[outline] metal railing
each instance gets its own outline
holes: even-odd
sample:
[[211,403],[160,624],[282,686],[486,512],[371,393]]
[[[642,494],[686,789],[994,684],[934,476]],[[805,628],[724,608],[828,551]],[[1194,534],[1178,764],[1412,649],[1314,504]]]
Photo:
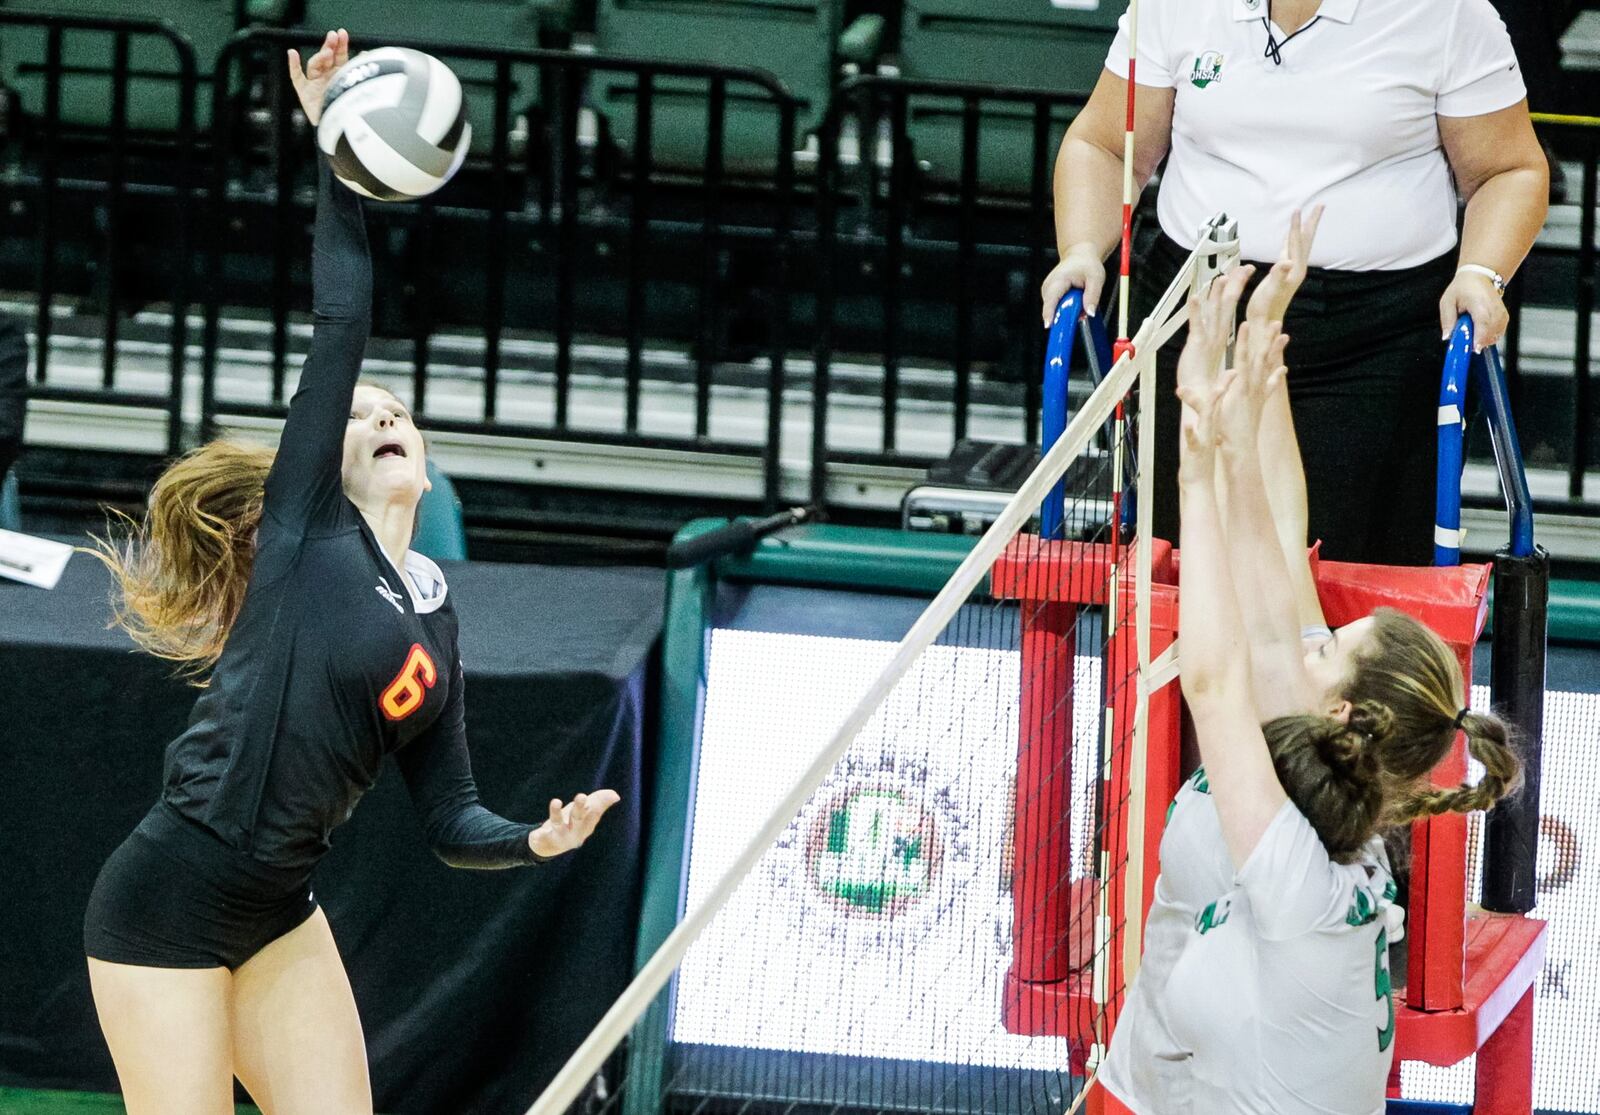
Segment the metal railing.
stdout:
[[[1045,247],[1054,243],[1051,169],[1064,118],[1081,108],[1087,97],[1051,91],[862,75],[840,83],[818,132],[818,274],[812,428],[812,503],[826,503],[829,461],[843,459],[892,464],[923,464],[927,458],[903,451],[899,431],[907,269],[913,259],[930,260],[955,316],[950,357],[953,441],[968,437],[974,378],[974,313],[980,260],[1023,275],[1022,282],[1006,282],[1005,312],[1020,332],[1021,343],[1008,353],[1020,391],[1023,441],[1037,441],[1040,410],[1039,368],[1046,338],[1036,323],[1037,283],[1049,266]],[[877,452],[841,453],[830,448],[827,437],[831,370],[837,349],[838,278],[848,265],[877,277],[881,332],[873,351],[882,366],[881,428]],[[1027,132],[1028,174],[1023,192],[999,199],[980,191],[982,127],[997,111],[1008,112],[1007,126]],[[959,119],[959,160],[953,178],[929,181],[919,162],[912,110],[926,104],[954,106]],[[857,120],[861,154],[856,166],[843,173],[839,143],[846,121]],[[880,122],[887,124],[887,165],[878,162],[876,144]],[[980,227],[1007,234],[980,239]]]
[[[796,202],[795,163],[797,101],[774,77],[758,70],[617,58],[544,49],[488,49],[399,41],[455,63],[476,62],[492,66],[492,147],[478,169],[483,209],[452,208],[437,200],[366,206],[374,242],[394,232],[408,240],[411,325],[413,404],[429,428],[761,457],[767,505],[779,502],[779,449],[788,346],[785,315],[775,315],[767,345],[765,436],[757,443],[718,440],[709,429],[714,346],[703,342],[695,364],[695,423],[686,436],[645,431],[641,413],[651,248],[663,224],[652,219],[662,192],[653,180],[652,139],[659,84],[705,86],[707,153],[704,175],[689,190],[705,269],[732,228],[724,203],[729,181],[722,159],[730,87],[771,107],[776,120],[773,136],[768,279],[776,305],[787,305]],[[273,417],[284,412],[293,270],[304,249],[299,232],[310,214],[304,183],[312,152],[310,136],[293,136],[295,100],[281,69],[282,47],[303,41],[294,31],[254,30],[236,35],[217,62],[214,117],[217,121],[209,194],[202,416],[208,430],[222,413]],[[436,302],[440,226],[469,221],[485,222],[482,317],[454,324],[483,331],[482,413],[474,418],[440,416],[428,410],[429,343],[439,324],[427,310]],[[620,429],[582,428],[573,421],[572,405],[580,235],[621,234],[627,261],[620,329],[625,346],[623,422]],[[271,229],[271,391],[266,404],[220,399],[216,390],[220,321],[225,303],[230,224],[254,222],[264,211]],[[541,331],[553,336],[552,403],[548,422],[507,419],[501,406],[509,272],[524,242],[529,254],[553,260],[554,307]],[[631,77],[635,96],[630,168],[608,193],[582,175],[579,135],[582,100],[592,78]],[[534,67],[550,97],[547,143],[511,151],[513,67]],[[237,179],[240,131],[228,104],[254,72],[261,74],[265,134],[244,136],[267,160],[259,187]],[[696,309],[702,342],[714,334],[716,284],[705,274]]]
[[[166,411],[166,447],[171,454],[182,449],[182,397],[187,337],[195,119],[198,70],[194,50],[186,38],[163,22],[132,18],[35,14],[0,8],[0,28],[39,28],[44,38],[41,62],[18,67],[37,74],[44,85],[35,136],[21,139],[15,111],[5,140],[6,162],[0,181],[0,204],[32,214],[35,363],[30,395],[36,399],[105,402]],[[171,274],[165,290],[172,317],[165,341],[169,356],[165,389],[128,390],[118,384],[117,351],[128,296],[122,274],[129,255],[128,199],[133,195],[159,200],[172,216]],[[58,294],[62,223],[73,214],[62,212],[70,202],[87,200],[98,228],[99,310],[102,321],[102,367],[98,387],[61,383],[52,374],[51,345]],[[168,76],[179,99],[175,131],[160,160],[133,160],[128,113],[131,45],[147,41],[166,45],[172,52],[176,72]],[[84,68],[67,64],[64,48],[86,37],[110,35],[110,102],[105,130],[63,120],[63,84],[85,76]],[[85,130],[96,134],[86,156],[72,140]]]
[[[480,75],[468,87],[490,137],[446,194],[414,204],[368,206],[375,252],[404,264],[379,267],[379,343],[401,349],[415,407],[435,429],[566,442],[727,454],[759,463],[763,504],[780,502],[783,410],[806,399],[790,342],[811,348],[809,488],[814,502],[827,503],[830,465],[926,466],[964,436],[1038,442],[1044,332],[1036,325],[1038,282],[1053,261],[1051,170],[1061,131],[1086,98],[1051,91],[860,76],[839,82],[816,137],[814,173],[800,157],[799,101],[764,71],[555,51],[414,44]],[[40,36],[39,103],[12,117],[0,195],[28,220],[33,269],[8,285],[31,288],[38,346],[36,396],[162,410],[168,452],[194,441],[182,410],[191,303],[204,310],[198,397],[201,435],[231,417],[280,416],[302,306],[312,147],[282,72],[281,47],[304,41],[301,32],[258,29],[239,34],[207,68],[182,33],[148,20],[0,12],[0,32],[29,27]],[[1575,310],[1568,496],[1579,500],[1593,457],[1592,328],[1600,119],[1537,117],[1540,131],[1583,159],[1576,243],[1540,243],[1526,272],[1558,268]],[[129,127],[130,82],[151,80],[145,40],[166,44],[178,111],[167,135]],[[63,302],[99,310],[99,377],[58,375],[50,360]],[[578,342],[587,335],[617,351],[615,415],[601,422],[577,412]],[[265,310],[266,374],[243,389],[218,378],[230,320]],[[769,296],[757,361],[737,366],[718,351],[742,281]],[[704,156],[696,166],[657,165],[665,119],[681,129],[685,89],[703,109]],[[732,111],[767,110],[771,156],[758,174],[730,164]],[[482,336],[482,353],[444,407],[435,344],[443,334]],[[138,322],[138,338],[159,330],[166,374],[117,367],[132,307],[158,309]],[[654,388],[677,375],[649,353],[684,346],[684,422],[665,426],[650,406]],[[63,88],[92,76],[112,92],[104,125],[89,128],[63,114]],[[1525,389],[1518,343],[1527,325],[1528,279],[1519,276],[1508,295],[1507,379],[1514,399]],[[713,395],[731,384],[759,415],[734,436],[713,415]],[[828,430],[845,401],[874,412],[871,444]],[[85,32],[111,36],[103,70],[84,66],[72,43]],[[507,367],[507,346],[536,343],[537,367]],[[758,260],[755,279],[721,272],[726,257]],[[1548,285],[1535,298],[1565,308],[1567,292]],[[189,261],[199,245],[204,288],[196,291]],[[458,400],[482,384],[482,404],[469,413]],[[263,279],[252,287],[239,263],[259,261]],[[89,247],[93,279],[70,258]],[[839,370],[850,353],[860,354],[847,385]],[[949,425],[928,436],[927,413]],[[607,121],[624,139],[605,143]]]
[[[1576,314],[1573,360],[1572,448],[1567,470],[1568,499],[1581,500],[1584,496],[1584,479],[1591,462],[1594,409],[1591,348],[1596,279],[1596,211],[1600,196],[1597,192],[1597,166],[1600,162],[1600,118],[1534,114],[1534,121],[1541,135],[1561,146],[1581,150],[1578,243],[1572,248],[1541,245],[1535,247],[1535,255],[1572,259],[1577,269],[1572,303]],[[1511,319],[1506,340],[1506,369],[1513,393],[1517,390],[1520,370],[1519,351],[1524,285],[1513,281],[1507,295]]]
[[1509,554],[1524,559],[1533,553],[1533,507],[1499,347],[1491,345],[1481,353],[1473,352],[1473,325],[1470,316],[1462,314],[1450,334],[1439,393],[1434,565],[1459,565],[1461,538],[1461,483],[1464,464],[1464,435],[1468,417],[1467,393],[1470,380],[1476,388],[1487,419],[1500,484],[1510,519]]
[[1434,565],[1453,566],[1460,562],[1460,511],[1467,382],[1470,376],[1478,389],[1491,437],[1499,481],[1510,520],[1509,542],[1494,554],[1493,642],[1491,648],[1490,705],[1509,723],[1517,727],[1525,784],[1486,816],[1482,873],[1484,908],[1500,912],[1529,913],[1536,903],[1542,755],[1542,735],[1550,578],[1550,555],[1535,544],[1533,508],[1502,361],[1495,345],[1474,354],[1472,317],[1463,313],[1451,331],[1439,394],[1435,553]]
[[[967,436],[971,396],[970,313],[975,300],[970,279],[974,257],[986,255],[1025,261],[1029,282],[1011,285],[1002,313],[1007,319],[1030,320],[1037,307],[1035,289],[1053,260],[1045,250],[1055,242],[1048,167],[1053,164],[1056,142],[1043,143],[1048,107],[1071,110],[1083,100],[1062,94],[869,76],[842,82],[823,126],[819,206],[819,250],[830,278],[858,261],[864,249],[876,251],[874,274],[881,275],[882,341],[876,350],[883,363],[882,434],[876,454],[827,449],[828,369],[838,350],[833,321],[836,294],[831,286],[819,287],[816,360],[819,389],[814,396],[812,501],[819,503],[827,489],[828,462],[923,463],[898,444],[903,272],[916,225],[926,207],[925,193],[909,185],[920,174],[907,123],[908,105],[934,96],[959,105],[963,127],[959,181],[945,186],[959,209],[954,240],[922,242],[954,264],[950,297],[957,324],[951,371],[954,439]],[[1572,403],[1569,418],[1571,450],[1566,462],[1567,498],[1575,503],[1584,500],[1584,479],[1593,467],[1592,432],[1595,420],[1591,349],[1596,277],[1597,164],[1600,160],[1600,118],[1534,115],[1541,135],[1580,155],[1582,171],[1575,190],[1579,217],[1573,245],[1545,240],[1535,245],[1525,269],[1572,272]],[[969,240],[983,206],[997,204],[978,190],[974,158],[986,100],[1024,104],[1033,110],[1035,135],[1029,191],[1006,200],[1026,210],[1027,220],[1007,228],[992,221],[984,226],[990,237],[975,248]],[[857,186],[839,174],[840,161],[829,138],[852,113],[889,121],[890,153],[886,168],[870,168],[887,179],[887,186]],[[1528,280],[1520,277],[1509,287],[1505,367],[1512,397],[1523,393],[1519,344],[1524,332]],[[1039,405],[1036,379],[1029,373],[1021,378],[1025,441],[1037,441]],[[1015,357],[1024,370],[1039,367],[1039,337],[1032,337]],[[863,112],[861,101],[875,102],[876,108]]]

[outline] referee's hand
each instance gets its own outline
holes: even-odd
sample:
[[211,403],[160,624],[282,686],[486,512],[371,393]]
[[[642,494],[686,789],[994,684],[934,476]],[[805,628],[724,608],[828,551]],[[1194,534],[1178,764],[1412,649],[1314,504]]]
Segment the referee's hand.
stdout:
[[1091,247],[1075,246],[1067,252],[1044,280],[1041,289],[1043,307],[1042,314],[1044,328],[1050,329],[1061,299],[1072,289],[1079,288],[1083,289],[1083,302],[1085,313],[1092,315],[1096,312],[1106,279],[1106,271],[1102,260]]
[[604,813],[620,801],[620,797],[614,790],[602,789],[587,795],[579,793],[571,802],[564,805],[559,799],[552,799],[549,810],[549,818],[528,836],[531,851],[544,858],[551,858],[580,847],[594,831]]
[[1509,324],[1509,315],[1501,294],[1489,278],[1471,271],[1457,272],[1441,299],[1440,306],[1441,337],[1447,341],[1461,313],[1469,314],[1472,318],[1475,353],[1499,342]]

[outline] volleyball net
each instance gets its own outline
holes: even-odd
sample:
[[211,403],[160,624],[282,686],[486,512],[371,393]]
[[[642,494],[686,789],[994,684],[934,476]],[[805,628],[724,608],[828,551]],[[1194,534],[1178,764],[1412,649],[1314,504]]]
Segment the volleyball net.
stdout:
[[[1237,238],[1220,217],[1148,319],[973,550],[897,643],[820,637],[787,664],[785,685],[762,693],[790,746],[738,739],[737,707],[755,696],[729,684],[709,689],[702,728],[733,735],[734,761],[714,757],[705,739],[695,777],[679,922],[528,1114],[787,1111],[1070,1112],[1082,1104],[1138,963],[1143,912],[1153,885],[1162,800],[1149,804],[1151,732],[1159,740],[1157,767],[1170,782],[1176,759],[1175,644],[1176,599],[1169,548],[1148,535],[1153,429],[1139,403],[1154,398],[1156,350],[1181,326],[1186,295],[1237,259]],[[756,632],[718,628],[709,639],[709,673],[754,654]],[[841,676],[873,678],[863,691],[841,692]],[[1076,322],[1057,320],[1054,358]]]

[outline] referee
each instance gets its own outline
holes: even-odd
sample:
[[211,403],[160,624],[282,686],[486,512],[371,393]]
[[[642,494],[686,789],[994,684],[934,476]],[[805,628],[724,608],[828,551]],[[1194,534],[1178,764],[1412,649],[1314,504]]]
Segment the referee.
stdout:
[[[1295,209],[1326,208],[1307,280],[1289,314],[1292,405],[1307,472],[1311,538],[1323,538],[1326,558],[1391,564],[1425,564],[1431,561],[1437,396],[1444,334],[1462,312],[1472,315],[1479,345],[1496,343],[1509,321],[1501,293],[1544,223],[1549,170],[1529,120],[1524,81],[1506,31],[1488,0],[1206,0],[1143,0],[1138,41],[1134,180],[1141,188],[1167,159],[1158,195],[1159,239],[1136,265],[1132,305],[1134,326],[1148,314],[1196,242],[1199,227],[1220,209],[1239,221],[1244,260],[1273,262]],[[1128,42],[1126,15],[1097,87],[1064,138],[1053,179],[1059,261],[1041,287],[1047,322],[1064,291],[1081,286],[1091,308],[1103,298],[1106,259],[1119,240]],[[1173,395],[1177,344],[1159,366],[1155,531],[1176,538],[1178,407]],[[1458,240],[1458,203],[1466,204]]]

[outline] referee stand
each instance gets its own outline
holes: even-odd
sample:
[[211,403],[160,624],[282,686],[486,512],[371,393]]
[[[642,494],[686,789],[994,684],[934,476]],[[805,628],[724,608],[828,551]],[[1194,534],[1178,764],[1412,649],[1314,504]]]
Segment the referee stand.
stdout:
[[[1409,933],[1411,944],[1403,1006],[1397,1008],[1398,1038],[1389,1095],[1398,1096],[1401,1059],[1447,1067],[1477,1053],[1474,1106],[1454,1109],[1506,1115],[1533,1111],[1533,997],[1548,941],[1547,923],[1527,917],[1535,904],[1549,571],[1549,555],[1534,544],[1532,507],[1498,349],[1474,355],[1472,321],[1463,314],[1452,331],[1440,388],[1435,568],[1429,572],[1443,583],[1453,574],[1481,584],[1476,604],[1450,604],[1448,618],[1458,626],[1471,615],[1472,638],[1458,644],[1462,629],[1439,630],[1461,654],[1469,688],[1471,653],[1487,617],[1489,578],[1494,586],[1490,703],[1521,735],[1526,784],[1484,818],[1481,906],[1469,909],[1466,900],[1466,818],[1436,817],[1415,826]],[[1460,566],[1460,500],[1467,385],[1472,379],[1488,421],[1499,475],[1511,520],[1510,540],[1489,566]],[[1467,773],[1461,745],[1435,777],[1452,785]],[[1453,1108],[1391,1100],[1391,1111],[1445,1111]]]
[[[1435,630],[1460,658],[1469,703],[1473,654],[1488,620],[1493,586],[1492,706],[1521,735],[1526,784],[1484,818],[1482,903],[1468,903],[1468,819],[1456,813],[1433,817],[1413,825],[1405,983],[1392,989],[1397,1031],[1388,1107],[1391,1112],[1514,1115],[1533,1112],[1533,996],[1548,942],[1547,923],[1528,916],[1535,903],[1549,558],[1533,541],[1532,506],[1497,349],[1474,355],[1471,319],[1463,314],[1452,333],[1441,383],[1435,566],[1393,567],[1312,560],[1318,591],[1330,626],[1339,627],[1386,605],[1411,614]],[[1475,382],[1489,423],[1500,478],[1511,519],[1511,539],[1490,565],[1460,565],[1460,494],[1468,378]],[[1064,426],[1072,331],[1080,327],[1090,365],[1104,367],[1104,339],[1072,294],[1064,301],[1047,360],[1043,419],[1046,448]],[[1407,1060],[1448,1067],[1477,1054],[1472,1106],[1400,1100],[1400,1065]],[[1029,974],[1013,972],[1008,979],[1008,1029],[1081,1038],[1073,1011],[1028,1002]],[[1169,800],[1180,776],[1177,731],[1152,729],[1145,790],[1147,802]],[[1468,778],[1466,741],[1460,736],[1451,754],[1434,772],[1434,783],[1448,788]],[[1160,823],[1147,831],[1107,835],[1123,847],[1141,840],[1149,863],[1158,862]],[[1054,492],[1041,511],[1041,545],[1061,534],[1060,496]],[[1123,1108],[1100,1088],[1093,1088],[1086,1109],[1112,1115]],[[1025,700],[1022,743],[1041,733],[1029,725]],[[1176,615],[1176,585],[1165,602]]]

